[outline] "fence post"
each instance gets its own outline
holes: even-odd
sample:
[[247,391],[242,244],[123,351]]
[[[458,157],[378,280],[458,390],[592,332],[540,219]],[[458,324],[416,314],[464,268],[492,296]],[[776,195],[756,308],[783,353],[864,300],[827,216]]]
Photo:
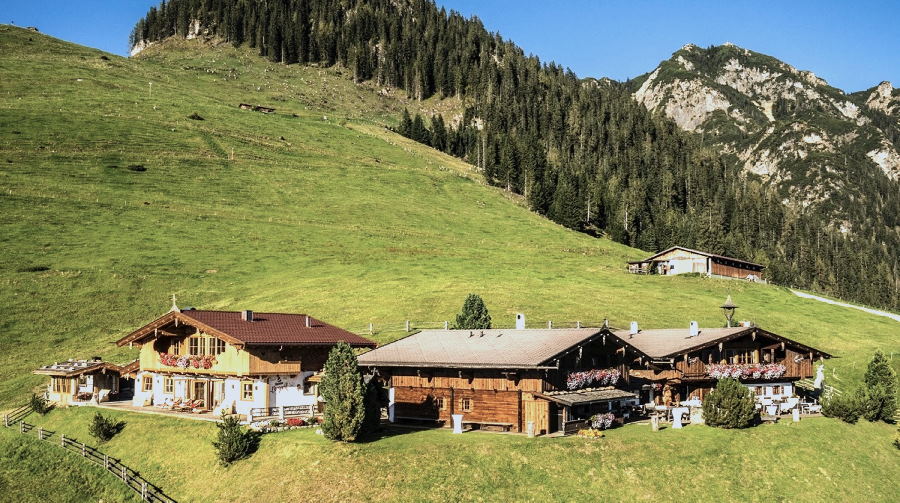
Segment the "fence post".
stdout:
[[369,325],[369,334],[372,335],[373,333],[373,323],[370,322]]
[[581,322],[582,321],[577,321],[576,324],[576,328],[580,329],[581,327],[582,329]]
[[146,501],[147,497],[147,484],[144,480],[141,484],[141,493],[142,501]]
[[43,428],[41,425],[38,430],[38,436],[40,440],[43,440]]
[[123,464],[121,469],[122,475],[122,480],[127,484],[128,477],[127,475],[127,471],[125,465]]
[[5,427],[9,427],[9,415],[7,414],[5,415],[4,416],[4,425]]
[[64,434],[62,434],[60,435],[61,441],[61,447],[65,448],[66,445],[65,442],[66,439]]
[[444,330],[448,330],[449,328],[449,321],[444,321]]
[[81,445],[82,449],[82,453],[83,457],[86,457],[86,446],[82,441]]
[[25,424],[24,420],[22,421],[20,421],[20,433],[25,433]]
[[548,329],[552,329],[553,328],[552,323],[552,321],[548,320],[547,327]]
[[109,470],[109,458],[108,454],[104,454],[104,465],[105,469]]
[[406,320],[405,323],[405,331],[408,332],[410,331],[410,320]]

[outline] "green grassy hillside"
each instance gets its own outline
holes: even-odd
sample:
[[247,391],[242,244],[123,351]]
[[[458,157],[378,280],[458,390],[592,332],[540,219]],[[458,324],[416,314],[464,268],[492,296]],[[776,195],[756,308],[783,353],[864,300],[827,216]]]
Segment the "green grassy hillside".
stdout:
[[[182,306],[310,313],[357,332],[374,322],[380,343],[398,337],[403,320],[451,320],[469,291],[483,295],[498,325],[511,325],[514,312],[525,312],[531,324],[603,320],[622,327],[635,318],[643,327],[686,326],[693,318],[705,327],[724,323],[718,307],[729,293],[740,306],[739,317],[839,356],[828,363],[830,383],[841,388],[858,380],[874,348],[900,353],[900,331],[895,321],[799,298],[780,288],[721,279],[634,277],[624,272],[624,262],[648,253],[567,230],[532,213],[517,199],[484,184],[471,166],[386,131],[404,107],[451,112],[460,106],[452,101],[415,103],[367,84],[355,85],[338,70],[274,65],[245,51],[186,42],[149,49],[138,58],[124,59],[7,26],[0,26],[0,307],[0,409],[17,404],[45,380],[29,373],[36,366],[71,357],[101,356],[122,362],[137,353],[111,342],[168,309],[174,292]],[[125,435],[109,444],[114,454],[148,473],[165,491],[187,500],[250,500],[261,490],[275,490],[275,499],[410,498],[465,499],[547,499],[550,484],[567,484],[573,499],[584,499],[624,476],[631,481],[619,496],[650,499],[649,489],[685,488],[689,467],[673,479],[640,484],[650,473],[659,478],[659,458],[677,465],[685,452],[715,451],[716,464],[699,463],[704,477],[728,479],[718,496],[760,500],[766,493],[801,500],[827,479],[851,494],[873,495],[898,467],[898,457],[879,447],[888,444],[892,429],[877,425],[844,426],[825,419],[776,428],[770,441],[759,431],[734,433],[700,429],[681,438],[672,432],[658,448],[634,428],[624,429],[613,443],[582,444],[574,439],[556,443],[478,434],[457,444],[442,432],[417,433],[357,446],[332,446],[307,433],[268,437],[255,457],[230,471],[214,467],[207,442],[213,426],[168,419],[129,416]],[[765,446],[760,455],[775,454],[782,488],[805,487],[799,495],[748,482],[734,467],[749,445]],[[844,472],[847,453],[834,446],[844,437],[860,438],[860,456],[879,451],[874,467],[865,457],[853,458],[865,467]],[[55,411],[50,417],[64,433],[84,436],[86,422],[80,411]],[[279,113],[268,115],[237,109],[238,102],[275,106]],[[501,479],[484,478],[497,465],[513,469]],[[201,488],[184,469],[202,466]],[[576,476],[593,470],[604,474],[579,484]],[[623,455],[646,450],[632,465]]]

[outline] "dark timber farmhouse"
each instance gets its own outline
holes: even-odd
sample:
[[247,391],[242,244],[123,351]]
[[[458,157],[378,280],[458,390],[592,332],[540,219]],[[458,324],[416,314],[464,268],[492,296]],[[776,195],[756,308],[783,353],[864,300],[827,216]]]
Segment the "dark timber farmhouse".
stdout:
[[678,246],[674,246],[640,261],[628,262],[628,270],[633,273],[644,274],[674,275],[689,273],[698,273],[710,276],[744,279],[755,281],[764,281],[763,265],[731,257],[724,256]]
[[761,407],[774,401],[781,403],[795,401],[796,381],[814,377],[813,362],[831,355],[757,327],[701,328],[694,321],[686,328],[640,330],[635,322],[628,331],[605,328],[554,329],[525,329],[522,315],[518,328],[482,330],[425,330],[359,356],[361,370],[380,378],[389,390],[389,417],[391,421],[437,422],[449,426],[453,415],[461,415],[464,426],[524,432],[532,428],[534,433],[571,432],[586,426],[593,414],[613,412],[619,422],[638,416],[642,410],[700,404],[721,377],[736,377],[752,391]]

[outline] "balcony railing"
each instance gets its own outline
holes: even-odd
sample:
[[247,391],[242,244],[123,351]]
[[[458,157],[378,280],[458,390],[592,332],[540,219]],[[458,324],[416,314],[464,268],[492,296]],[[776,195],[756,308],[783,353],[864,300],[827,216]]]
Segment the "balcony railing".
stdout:
[[773,363],[743,364],[708,364],[696,359],[690,359],[686,362],[681,361],[677,363],[677,369],[681,371],[685,378],[702,379],[716,379],[726,377],[732,377],[744,380],[751,380],[756,379],[769,380],[781,378],[801,378],[813,376],[813,362],[807,358],[796,361],[787,358]]

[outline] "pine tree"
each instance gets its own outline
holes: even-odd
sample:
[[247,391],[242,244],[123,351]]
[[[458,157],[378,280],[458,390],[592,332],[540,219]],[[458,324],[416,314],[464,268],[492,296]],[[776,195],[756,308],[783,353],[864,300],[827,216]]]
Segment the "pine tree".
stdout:
[[259,434],[242,426],[237,415],[228,415],[216,425],[218,429],[217,438],[212,443],[220,463],[225,467],[236,461],[247,457],[255,451],[259,443]]
[[469,294],[465,300],[461,311],[456,317],[455,329],[491,329],[491,318],[483,300],[478,294]]
[[362,426],[365,415],[363,380],[358,369],[357,359],[352,349],[348,344],[340,342],[330,352],[324,368],[324,375],[320,387],[320,392],[325,404],[325,420],[322,426],[323,434],[331,440],[350,442],[356,440]]
[[863,396],[863,416],[869,421],[893,421],[897,408],[897,376],[886,357],[880,350],[876,350],[868,366],[864,377],[865,389]]
[[748,388],[735,379],[725,378],[718,381],[714,390],[703,402],[703,414],[705,423],[709,425],[724,428],[744,428],[750,426],[755,416],[755,409],[754,400],[750,393]]

